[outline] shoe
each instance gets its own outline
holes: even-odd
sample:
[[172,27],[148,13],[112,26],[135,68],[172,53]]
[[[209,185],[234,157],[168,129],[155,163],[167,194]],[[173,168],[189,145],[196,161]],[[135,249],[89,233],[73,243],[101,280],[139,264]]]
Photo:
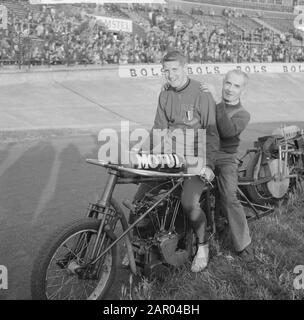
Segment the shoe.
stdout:
[[201,271],[205,269],[207,267],[209,254],[209,244],[205,244],[203,245],[199,245],[197,251],[197,252],[193,260],[191,268],[191,271],[196,273]]
[[239,257],[243,260],[247,262],[253,262],[255,259],[255,257],[253,249],[251,244],[246,247],[246,248],[241,251],[237,253]]

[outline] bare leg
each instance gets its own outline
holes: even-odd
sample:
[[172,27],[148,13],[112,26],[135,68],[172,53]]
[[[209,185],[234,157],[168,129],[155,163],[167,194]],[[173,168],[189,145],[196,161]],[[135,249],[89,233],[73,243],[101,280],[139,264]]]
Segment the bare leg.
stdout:
[[205,188],[205,186],[198,176],[196,176],[189,179],[185,180],[184,185],[184,190],[182,196],[182,203],[184,211],[188,214],[194,230],[198,238],[199,243],[198,244],[197,252],[193,260],[191,268],[191,272],[199,272],[205,269],[208,263],[209,251],[209,246],[207,240],[206,224],[207,224],[205,213],[203,211],[200,206],[200,202],[199,201],[202,193]]
[[191,178],[184,181],[184,189],[181,200],[184,211],[188,214],[194,230],[198,238],[200,243],[203,243],[207,241],[206,228],[206,218],[205,214],[201,208],[199,201],[202,193],[205,188],[205,186],[198,176],[196,176]]

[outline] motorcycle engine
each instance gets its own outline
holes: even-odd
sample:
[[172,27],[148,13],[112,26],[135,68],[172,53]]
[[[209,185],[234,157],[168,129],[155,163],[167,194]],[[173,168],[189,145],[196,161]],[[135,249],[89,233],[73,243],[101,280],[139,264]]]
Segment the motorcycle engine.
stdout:
[[185,263],[188,258],[192,255],[192,246],[186,244],[186,239],[182,236],[176,233],[165,232],[153,238],[145,239],[134,238],[132,242],[135,256],[135,260],[138,266],[143,268],[145,275],[151,275],[156,267],[157,268],[161,265],[168,265],[176,267],[180,266]]
[[175,233],[173,234],[167,233],[163,235],[161,235],[158,239],[159,243],[159,247],[164,260],[167,264],[177,267],[185,263],[185,261],[189,258],[191,254],[191,250],[187,250],[187,248],[186,247],[182,248],[179,244],[179,243],[181,239],[180,235],[179,235]]
[[[171,195],[172,196],[162,201],[141,220],[137,224],[134,229],[134,234],[143,239],[147,239],[150,237],[155,237],[153,236],[161,230],[164,231],[168,231],[171,225],[177,199],[179,199],[179,196]],[[134,211],[130,214],[129,223],[133,223],[137,220],[158,201],[161,199],[161,195],[152,195],[147,194],[143,200],[136,201],[134,204]],[[184,215],[182,211],[181,207],[179,207],[177,216],[174,223],[174,228],[177,233],[183,233],[185,226]]]
[[[135,226],[134,230],[134,234],[141,239],[147,239],[153,237],[158,228],[161,219],[166,209],[166,201],[163,202],[148,214]],[[155,197],[152,199],[145,199],[145,201],[139,201],[134,204],[136,209],[130,217],[129,222],[130,224],[133,223],[141,217],[155,202]]]
[[[177,267],[183,264],[188,259],[192,252],[187,246],[187,223],[181,207],[179,206],[176,218],[174,223],[172,222],[173,215],[176,203],[176,199],[173,194],[172,197],[164,200],[154,209],[141,220],[133,229],[133,247],[136,252],[136,260],[146,271],[145,273],[150,274],[153,268],[159,268],[159,264],[165,264]],[[133,223],[137,220],[161,198],[157,195],[146,195],[144,200],[135,202],[134,205],[135,210],[130,216],[129,223]],[[172,223],[174,224],[174,228],[170,228]]]

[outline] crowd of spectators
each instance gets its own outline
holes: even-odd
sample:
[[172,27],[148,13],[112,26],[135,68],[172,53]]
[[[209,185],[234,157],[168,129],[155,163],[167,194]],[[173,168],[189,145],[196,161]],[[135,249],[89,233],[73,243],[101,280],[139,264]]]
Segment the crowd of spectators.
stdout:
[[[276,35],[264,28],[253,30],[248,35],[240,34],[229,27],[229,23],[225,26],[204,24],[203,20],[196,19],[186,14],[179,8],[174,9],[171,16],[165,6],[162,10],[149,9],[140,5],[135,5],[123,11],[114,5],[110,5],[91,7],[81,6],[69,6],[67,10],[56,10],[55,6],[38,6],[34,11],[29,5],[27,12],[21,16],[11,12],[8,17],[8,28],[0,31],[0,62],[8,64],[29,64],[33,65],[44,64],[114,64],[159,63],[164,53],[170,48],[177,48],[186,54],[190,62],[198,63],[209,62],[267,62],[282,61],[287,62],[304,61],[304,52],[302,47],[293,47],[289,39],[281,35]],[[107,27],[94,18],[94,14],[116,16],[126,18],[128,10],[136,13],[142,19],[138,24],[143,25],[142,21],[146,20],[144,36],[122,32],[109,31]],[[227,17],[231,16],[235,17],[242,16],[244,12],[233,9],[224,9],[223,16]],[[198,14],[214,16],[214,12],[210,11],[208,13],[200,12]]]

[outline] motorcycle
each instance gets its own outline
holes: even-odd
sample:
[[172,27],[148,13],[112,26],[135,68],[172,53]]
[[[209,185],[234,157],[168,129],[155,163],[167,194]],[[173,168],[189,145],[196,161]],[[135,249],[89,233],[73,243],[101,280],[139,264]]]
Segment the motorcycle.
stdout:
[[[85,218],[69,223],[49,238],[41,248],[34,262],[31,279],[31,288],[32,298],[41,300],[62,299],[82,299],[95,300],[104,298],[113,283],[119,262],[118,251],[119,242],[124,240],[127,251],[130,269],[133,274],[140,274],[146,277],[151,277],[166,273],[172,268],[181,266],[194,256],[196,248],[196,240],[188,219],[183,213],[181,205],[181,193],[184,180],[194,175],[185,173],[185,164],[175,155],[162,156],[155,163],[155,159],[150,163],[150,167],[140,160],[141,167],[135,168],[88,159],[88,163],[107,169],[108,179],[102,195],[97,202],[89,205]],[[150,183],[157,185],[157,190],[150,190],[139,200],[132,202],[126,201],[122,202],[129,212],[129,221],[118,202],[112,195],[117,184],[133,184]],[[216,183],[211,185],[205,180],[205,188],[201,197],[201,206],[206,215],[209,235],[211,239],[217,232],[215,198],[217,190]],[[239,195],[243,203],[252,209],[256,215],[248,217],[249,221],[256,219],[273,212],[273,208],[268,206],[251,202],[242,188],[252,182],[240,180]],[[123,231],[116,236],[119,222]],[[247,176],[246,170],[240,170],[240,176]]]
[[[129,258],[131,271],[135,274],[141,273],[146,276],[150,276],[158,270],[170,267],[177,267],[183,264],[192,256],[195,245],[195,239],[187,217],[183,214],[180,203],[180,194],[184,179],[193,176],[184,172],[184,166],[172,166],[166,171],[158,171],[129,168],[96,160],[88,159],[86,162],[106,168],[108,172],[108,179],[103,194],[96,203],[90,204],[85,218],[68,224],[48,239],[39,252],[33,267],[31,282],[31,288],[32,298],[41,300],[50,299],[87,299],[92,300],[101,299],[105,296],[114,280],[118,262],[118,243],[124,238]],[[129,225],[124,212],[118,202],[111,196],[117,184],[142,183],[158,183],[158,191],[156,195],[146,194],[142,200],[132,204],[125,201],[125,205],[130,211]],[[123,231],[118,237],[115,233],[119,221]]]
[[254,143],[254,148],[248,149],[241,160],[245,159],[249,157],[245,166],[246,168],[239,177],[239,184],[244,192],[252,202],[260,205],[273,204],[282,199],[292,190],[299,186],[303,191],[304,171],[304,134],[302,130],[296,126],[276,128],[271,135],[260,137]]

